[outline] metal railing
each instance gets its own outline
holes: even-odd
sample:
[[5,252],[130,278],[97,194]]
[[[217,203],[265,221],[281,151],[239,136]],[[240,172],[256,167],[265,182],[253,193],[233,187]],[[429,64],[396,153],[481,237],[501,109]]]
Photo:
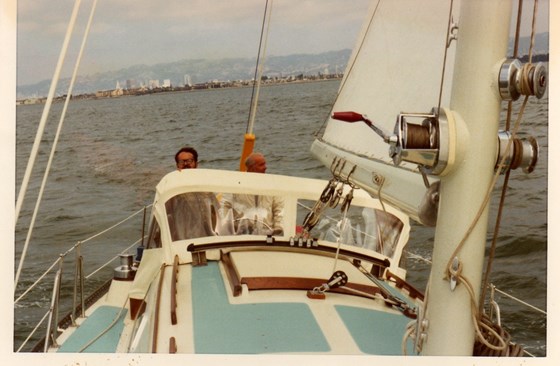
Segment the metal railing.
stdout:
[[[62,285],[62,277],[64,260],[69,256],[69,254],[75,251],[75,267],[73,279],[72,306],[69,316],[71,326],[77,326],[76,319],[85,317],[86,304],[85,295],[85,280],[89,279],[118,259],[120,255],[127,252],[132,248],[144,243],[144,238],[146,211],[152,205],[148,205],[130,215],[126,218],[84,240],[79,241],[58,257],[25,291],[14,300],[14,306],[25,298],[41,283],[47,278],[47,275],[57,268],[54,279],[50,304],[49,308],[16,351],[20,353],[37,332],[47,319],[47,324],[45,333],[43,351],[47,352],[49,346],[57,347],[56,341],[59,331],[60,293]],[[84,244],[105,234],[130,221],[140,213],[143,213],[142,232],[141,237],[112,257],[88,275],[84,275],[84,258],[82,255],[82,248]]]

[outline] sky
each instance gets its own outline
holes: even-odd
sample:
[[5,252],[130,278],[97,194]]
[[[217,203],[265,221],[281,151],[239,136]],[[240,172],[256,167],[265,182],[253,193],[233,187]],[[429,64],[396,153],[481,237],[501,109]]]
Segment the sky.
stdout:
[[[97,3],[96,14],[80,70],[85,74],[122,68],[136,64],[150,64],[176,61],[182,59],[253,57],[257,56],[265,0],[167,0],[163,1],[147,0],[129,0],[107,1],[102,0]],[[368,0],[352,0],[351,4],[346,0],[275,0],[273,4],[267,54],[277,56],[298,53],[315,53],[353,47],[358,32],[368,5]],[[75,0],[18,0],[18,84],[23,85],[52,77]],[[91,8],[92,0],[82,0],[81,22],[77,23],[75,31],[78,40],[72,44],[68,54],[69,60],[74,60],[78,52],[82,34]]]
[[[114,70],[138,64],[151,64],[177,61],[182,59],[256,57],[266,0],[119,0],[115,1],[99,0],[80,69],[80,74],[92,74],[98,72]],[[273,6],[267,54],[278,56],[299,53],[316,53],[353,47],[368,7],[370,0],[275,0]],[[75,0],[18,0],[17,38],[17,85],[32,84],[52,77],[54,72]],[[93,0],[82,0],[78,19],[69,49],[66,63],[74,65]],[[548,0],[539,0],[538,32],[548,31]],[[532,1],[526,0],[524,14],[532,14]],[[63,78],[70,76],[72,69],[69,65],[62,73]],[[525,35],[530,27],[530,21],[524,20]]]

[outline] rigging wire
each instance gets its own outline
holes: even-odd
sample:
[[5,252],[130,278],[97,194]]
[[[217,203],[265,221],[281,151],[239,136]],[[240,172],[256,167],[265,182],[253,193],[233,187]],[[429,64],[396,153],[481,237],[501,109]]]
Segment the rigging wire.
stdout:
[[[250,103],[250,109],[247,124],[246,133],[252,133],[254,125],[254,121],[256,113],[261,77],[262,77],[263,65],[265,59],[270,19],[272,8],[272,0],[271,0],[270,9],[268,5],[269,1],[267,0],[265,6],[259,44],[258,52],[255,69],[254,79]],[[259,62],[262,54],[263,62]],[[265,25],[266,27],[266,34],[265,31]],[[262,46],[262,52],[260,51]]]
[[95,12],[97,0],[93,0],[92,6],[87,24],[73,72],[69,86],[66,98],[57,129],[42,181],[34,210],[21,256],[15,278],[14,291],[17,286],[28,248],[36,219],[50,170],[52,164],[63,125],[66,113],[77,75],[80,63],[89,33]]
[[39,146],[41,142],[44,130],[56,90],[57,85],[60,77],[60,73],[65,59],[70,39],[72,35],[79,9],[81,4],[81,0],[76,0],[74,5],[61,51],[57,63],[48,94],[39,124],[26,169],[18,195],[16,203],[15,212],[14,226],[16,226],[28,186],[30,178],[38,152]]
[[270,27],[273,0],[270,0],[270,5],[268,0],[266,0],[265,9],[263,16],[263,20],[260,38],[253,85],[251,97],[249,115],[247,123],[246,132],[244,136],[244,143],[241,155],[239,170],[242,171],[246,171],[245,161],[248,156],[252,153],[255,142],[255,136],[253,132],[258,103],[261,82],[263,71],[263,66],[265,58],[269,31]]
[[[96,238],[102,235],[123,224],[137,215],[142,212],[145,208],[140,209],[126,218],[115,224],[83,240],[79,241],[71,247],[65,252],[60,255],[57,259],[32,285],[28,287],[26,291],[19,296],[13,303],[16,304],[29,293],[32,289],[38,285],[41,281],[62,259],[73,251],[79,246]],[[92,272],[88,277],[94,274]],[[150,205],[145,207],[150,207]]]
[[[501,224],[507,191],[508,188],[511,169],[508,169],[505,173],[504,179],[501,192],[493,235],[488,257],[487,266],[482,283],[482,288],[480,296],[479,305],[480,312],[483,311],[485,299],[491,272]],[[512,56],[514,59],[518,57],[519,44],[522,12],[523,0],[519,0],[513,54]],[[532,24],[531,42],[529,50],[529,57],[528,64],[531,64],[532,60],[532,55],[534,44],[534,36],[536,32],[536,18],[538,6],[538,0],[534,0]],[[513,101],[508,102],[505,130],[509,132],[510,128],[511,119],[513,108]],[[515,137],[515,133],[511,136]]]
[[450,38],[449,38],[452,25],[453,0],[451,0],[450,5],[448,19],[447,36],[445,42],[443,62],[439,92],[437,113],[439,114],[439,110],[440,110],[443,92],[443,87],[445,79],[445,75],[447,58],[449,46]]

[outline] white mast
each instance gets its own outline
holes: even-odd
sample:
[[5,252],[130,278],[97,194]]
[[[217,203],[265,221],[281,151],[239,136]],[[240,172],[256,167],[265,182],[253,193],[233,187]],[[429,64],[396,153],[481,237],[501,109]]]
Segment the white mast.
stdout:
[[[511,0],[461,1],[461,6],[451,102],[451,110],[461,116],[468,131],[467,135],[458,136],[467,147],[463,159],[452,173],[441,178],[440,203],[434,246],[432,272],[428,288],[426,311],[427,326],[425,330],[427,336],[421,352],[425,355],[472,355],[475,334],[471,310],[471,299],[464,284],[458,284],[454,291],[450,289],[450,282],[444,278],[449,260],[477,214],[491,182],[494,172],[501,100],[497,84],[500,65],[506,55],[511,14]],[[473,286],[477,304],[481,280],[487,231],[488,211],[487,207],[457,256],[462,266],[462,273]]]

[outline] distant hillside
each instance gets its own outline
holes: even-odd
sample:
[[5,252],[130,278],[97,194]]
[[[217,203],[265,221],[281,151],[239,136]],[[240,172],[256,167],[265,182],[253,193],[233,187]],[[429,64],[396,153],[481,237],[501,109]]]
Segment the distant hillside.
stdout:
[[[217,80],[221,81],[250,80],[254,77],[256,58],[232,58],[219,60],[199,59],[186,59],[174,62],[151,65],[136,65],[123,69],[77,77],[74,89],[74,95],[94,92],[100,90],[114,89],[117,82],[124,88],[128,79],[137,86],[144,85],[149,85],[150,80],[157,80],[161,82],[166,79],[170,80],[172,85],[184,85],[185,75],[189,75],[193,84]],[[320,73],[328,73],[343,72],[352,50],[345,49],[317,54],[298,54],[286,56],[267,56],[263,75],[272,76],[295,76],[300,74],[313,75]],[[47,96],[51,80],[45,80],[39,83],[31,85],[18,86],[17,90],[18,98],[34,96]],[[63,79],[58,82],[57,93],[62,94],[66,93],[70,79]]]
[[[151,65],[136,65],[123,69],[90,75],[79,76],[74,87],[74,94],[91,93],[100,90],[114,89],[118,81],[123,89],[129,79],[135,86],[148,85],[150,80],[170,80],[172,85],[178,86],[184,84],[185,75],[189,75],[193,84],[217,80],[221,81],[248,80],[253,79],[256,58],[232,58],[219,60],[197,59],[186,59],[174,62]],[[269,56],[266,60],[264,74],[268,76],[295,76],[300,74],[313,75],[320,73],[327,73],[344,72],[352,50],[345,49],[317,54],[298,54],[286,56]],[[17,86],[17,98],[23,98],[35,96],[47,96],[51,80],[46,80],[32,85]],[[536,34],[534,55],[548,55],[549,45],[549,33]],[[526,55],[531,41],[528,36],[520,39],[519,55]],[[58,84],[57,94],[65,94],[68,88],[69,79],[62,79]],[[513,40],[510,40],[509,54],[513,54]]]

